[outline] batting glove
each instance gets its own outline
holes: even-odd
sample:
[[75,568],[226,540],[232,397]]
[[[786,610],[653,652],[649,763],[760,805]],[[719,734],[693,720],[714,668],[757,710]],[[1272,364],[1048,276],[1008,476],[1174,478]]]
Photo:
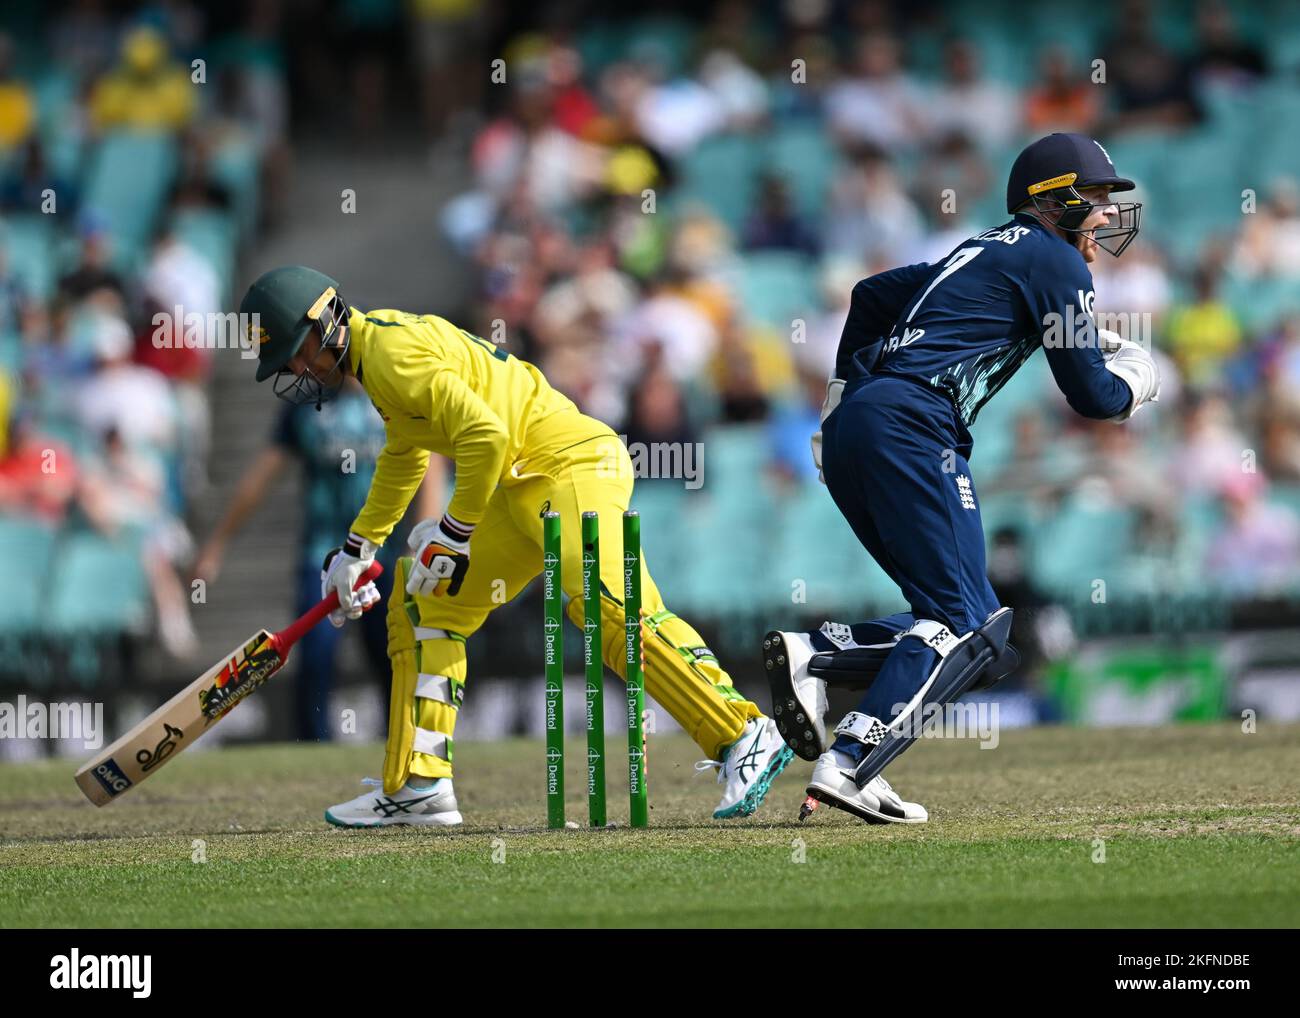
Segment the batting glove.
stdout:
[[427,596],[458,595],[469,566],[469,544],[473,528],[445,514],[441,520],[424,520],[416,525],[408,538],[408,545],[416,557],[406,583],[406,591],[412,595]]
[[331,592],[338,591],[340,606],[328,615],[331,625],[339,628],[349,619],[356,619],[381,599],[373,581],[356,590],[352,589],[373,562],[378,547],[366,539],[351,534],[343,547],[330,550],[321,571],[322,598],[328,597]]

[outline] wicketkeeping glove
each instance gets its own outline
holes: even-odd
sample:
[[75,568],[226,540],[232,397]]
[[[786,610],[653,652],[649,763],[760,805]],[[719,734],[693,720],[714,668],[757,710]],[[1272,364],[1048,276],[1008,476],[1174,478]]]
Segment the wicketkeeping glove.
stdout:
[[321,574],[321,597],[326,597],[333,591],[339,591],[339,608],[329,614],[328,619],[336,628],[341,627],[347,619],[355,619],[382,599],[374,582],[365,583],[360,589],[352,590],[357,581],[373,562],[376,546],[365,539],[350,534],[348,541],[343,547],[333,549],[326,555]]
[[458,594],[469,567],[469,542],[473,527],[461,523],[445,513],[441,520],[424,520],[416,525],[408,538],[408,545],[415,555],[406,586],[407,593],[422,596],[441,596],[445,593],[451,596]]
[[[820,423],[823,423],[839,404],[845,384],[845,380],[833,378],[828,381],[827,392],[820,414]],[[811,437],[812,456],[818,471],[818,478],[824,485],[825,481],[822,471],[822,433],[820,429]]]
[[1158,401],[1160,386],[1160,377],[1158,365],[1146,349],[1134,342],[1124,339],[1111,330],[1098,329],[1099,346],[1103,353],[1107,370],[1121,378],[1132,392],[1132,398],[1127,409],[1110,420],[1118,423],[1127,420],[1145,403]]

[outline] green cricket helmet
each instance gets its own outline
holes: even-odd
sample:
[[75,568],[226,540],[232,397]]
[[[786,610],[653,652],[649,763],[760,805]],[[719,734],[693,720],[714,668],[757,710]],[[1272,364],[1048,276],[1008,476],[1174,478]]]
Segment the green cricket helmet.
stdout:
[[[347,326],[349,313],[347,303],[339,295],[337,282],[319,271],[303,266],[287,266],[268,271],[251,284],[240,305],[241,320],[246,321],[250,339],[258,344],[257,382],[276,375],[275,395],[297,404],[320,403],[336,394],[342,381],[350,338]],[[322,347],[337,354],[333,365],[320,374],[311,366],[300,375],[288,370],[288,363],[300,350],[314,328]]]

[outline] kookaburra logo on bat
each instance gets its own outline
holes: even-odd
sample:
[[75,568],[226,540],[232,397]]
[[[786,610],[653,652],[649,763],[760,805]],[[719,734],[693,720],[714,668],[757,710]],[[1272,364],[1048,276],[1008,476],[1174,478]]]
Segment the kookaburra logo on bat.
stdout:
[[183,738],[183,731],[165,722],[164,727],[165,735],[152,750],[145,748],[138,751],[135,758],[143,771],[147,772],[165,760],[177,747],[177,740]]

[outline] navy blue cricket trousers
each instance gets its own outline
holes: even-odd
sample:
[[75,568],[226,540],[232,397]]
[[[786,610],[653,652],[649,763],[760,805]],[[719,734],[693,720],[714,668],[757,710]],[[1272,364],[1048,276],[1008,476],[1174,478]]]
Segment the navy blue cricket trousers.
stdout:
[[[978,627],[1000,606],[986,576],[984,533],[967,458],[972,438],[945,396],[917,382],[891,375],[874,375],[848,385],[840,405],[823,424],[823,472],[830,495],[867,551],[901,590],[911,611],[872,622],[896,631],[907,628],[913,619],[936,620],[960,637]],[[921,641],[908,639],[893,649],[857,710],[888,722],[917,692],[937,663],[938,655]],[[837,741],[835,747],[858,758],[864,750],[860,743]]]

